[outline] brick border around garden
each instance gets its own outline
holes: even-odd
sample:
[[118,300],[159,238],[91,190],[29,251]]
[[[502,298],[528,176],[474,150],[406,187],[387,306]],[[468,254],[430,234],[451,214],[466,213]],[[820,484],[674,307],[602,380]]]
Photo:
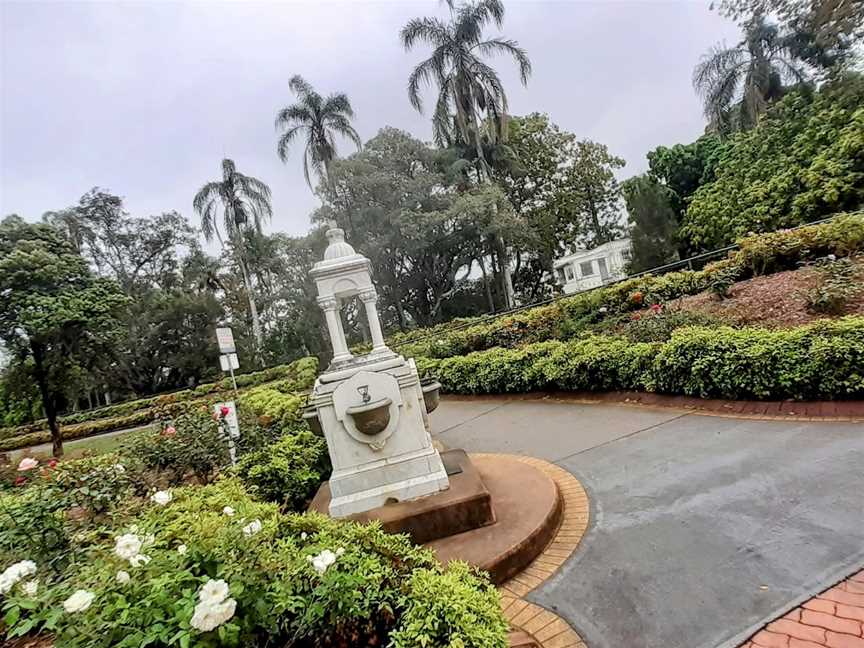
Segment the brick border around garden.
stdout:
[[[583,486],[573,475],[556,465],[537,458],[515,455],[504,455],[538,468],[548,475],[557,484],[563,503],[563,513],[560,525],[553,540],[527,568],[499,587],[502,600],[502,608],[512,630],[510,640],[511,646],[528,648],[535,646],[542,648],[587,648],[584,642],[568,623],[553,613],[535,604],[526,601],[523,597],[553,575],[577,548],[587,530],[590,518],[590,506],[587,494]],[[483,453],[472,453],[471,456],[502,456]]]
[[776,420],[842,422],[864,422],[864,400],[834,401],[740,401],[680,396],[643,392],[612,391],[608,392],[539,392],[486,395],[445,395],[446,399],[455,401],[512,400],[547,400],[588,404],[614,404],[652,408],[685,410],[704,415],[759,420]]

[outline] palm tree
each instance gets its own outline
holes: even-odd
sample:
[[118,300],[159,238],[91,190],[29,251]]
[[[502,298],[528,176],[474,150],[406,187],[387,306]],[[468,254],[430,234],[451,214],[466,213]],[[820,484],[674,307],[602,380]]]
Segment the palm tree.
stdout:
[[[439,89],[433,120],[434,137],[439,145],[450,145],[457,142],[475,149],[478,178],[483,183],[491,181],[491,169],[484,153],[484,144],[492,145],[506,134],[507,97],[502,83],[495,69],[482,59],[490,55],[505,54],[514,58],[518,65],[521,81],[525,86],[531,73],[531,64],[526,52],[515,41],[501,38],[484,39],[483,29],[492,22],[499,28],[503,25],[504,9],[502,0],[481,0],[456,4],[455,0],[445,0],[451,13],[449,22],[429,17],[412,19],[403,28],[400,35],[404,48],[409,51],[420,41],[432,46],[432,55],[417,65],[409,76],[408,85],[409,100],[416,109],[422,113],[421,87],[435,83]],[[502,287],[507,307],[511,307],[515,302],[506,244],[498,235],[496,240],[503,283]]]
[[792,53],[793,41],[791,37],[783,35],[777,26],[766,22],[763,15],[756,14],[744,27],[744,39],[733,47],[716,45],[706,54],[694,70],[693,85],[703,101],[705,115],[709,120],[711,129],[722,132],[733,130],[746,130],[756,125],[770,103],[782,97],[786,83],[799,83],[805,80],[805,70],[795,61]]
[[314,90],[312,86],[299,75],[295,75],[290,79],[289,86],[298,98],[297,102],[280,110],[275,121],[276,128],[281,131],[277,146],[277,153],[282,161],[286,163],[291,144],[301,135],[305,141],[303,164],[304,176],[309,187],[314,191],[310,175],[310,168],[319,178],[323,178],[330,184],[330,165],[337,155],[334,135],[340,135],[352,141],[359,150],[363,146],[359,136],[349,121],[355,116],[349,100],[345,93],[336,93],[324,98]]
[[249,305],[253,336],[256,346],[256,355],[260,352],[262,345],[262,332],[258,312],[253,293],[245,250],[243,233],[249,230],[261,234],[263,220],[270,218],[272,214],[270,189],[265,183],[253,177],[238,172],[233,161],[225,158],[222,162],[223,177],[221,181],[207,182],[196,194],[193,201],[194,208],[201,218],[202,233],[208,242],[215,237],[224,245],[218,226],[218,214],[221,209],[224,229],[235,253],[241,271]]

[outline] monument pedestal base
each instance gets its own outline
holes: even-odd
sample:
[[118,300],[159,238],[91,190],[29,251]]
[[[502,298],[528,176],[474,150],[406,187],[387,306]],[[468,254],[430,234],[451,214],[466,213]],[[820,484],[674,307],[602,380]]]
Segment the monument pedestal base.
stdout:
[[[415,542],[424,544],[434,552],[440,561],[463,560],[489,572],[493,582],[499,584],[514,576],[530,564],[552,540],[562,518],[563,502],[556,483],[539,468],[511,457],[491,455],[469,458],[462,449],[441,452],[441,460],[449,468],[450,490],[411,501],[390,503],[371,510],[349,516],[351,520],[362,522],[378,520],[386,531],[393,533],[408,533]],[[309,508],[327,515],[330,505],[329,484],[324,483]]]
[[[397,501],[360,513],[350,514],[349,519],[360,522],[380,521],[385,531],[392,533],[407,533],[415,543],[421,544],[495,523],[495,519],[490,493],[484,484],[479,473],[467,455],[463,450],[452,450],[440,454],[449,474],[450,486],[448,490],[408,501]],[[329,483],[324,483],[310,504],[310,509],[326,514],[332,509]]]

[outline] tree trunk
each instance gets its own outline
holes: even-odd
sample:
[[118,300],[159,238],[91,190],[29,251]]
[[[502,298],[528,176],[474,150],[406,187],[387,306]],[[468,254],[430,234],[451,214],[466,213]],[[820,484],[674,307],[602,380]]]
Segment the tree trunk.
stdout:
[[236,242],[238,254],[238,262],[240,266],[244,284],[246,290],[252,324],[252,328],[253,338],[255,342],[255,360],[260,362],[261,351],[263,344],[263,338],[259,315],[253,294],[251,282],[242,246],[243,244],[242,237],[238,237],[241,239]]
[[486,296],[488,305],[490,315],[496,312],[495,305],[488,276],[485,267],[485,263],[483,258],[481,255],[478,260],[481,269]]
[[605,237],[601,232],[601,227],[597,210],[593,197],[589,188],[588,195],[589,210],[595,235],[594,244],[595,247],[606,242]]
[[34,360],[34,372],[37,384],[39,388],[52,440],[52,453],[55,458],[63,457],[63,445],[61,432],[57,420],[56,402],[48,384],[47,375],[44,364],[45,360],[45,350],[42,344],[31,340],[31,348]]
[[[511,271],[505,242],[500,233],[495,233],[495,242],[499,257],[499,270],[501,274],[501,287],[505,302],[505,309],[509,310],[515,306],[515,297],[512,282]],[[483,153],[480,138],[480,127],[475,108],[476,104],[472,90],[469,84],[470,102],[472,109],[472,119],[475,131],[474,136],[475,149],[478,160],[478,173],[483,184],[492,184]],[[493,213],[497,218],[498,210],[497,202],[493,206]]]

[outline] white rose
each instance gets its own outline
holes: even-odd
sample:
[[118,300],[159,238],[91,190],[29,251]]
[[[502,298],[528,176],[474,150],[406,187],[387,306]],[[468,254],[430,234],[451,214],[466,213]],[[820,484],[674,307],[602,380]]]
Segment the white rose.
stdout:
[[262,523],[257,518],[243,528],[243,533],[248,537],[260,532],[262,528]]
[[345,552],[344,548],[340,547],[338,547],[335,553],[337,557],[341,557],[344,553]]
[[143,544],[140,538],[135,534],[125,534],[116,538],[114,553],[123,560],[130,560],[139,554]]
[[229,595],[229,586],[223,579],[217,580],[209,580],[204,584],[199,592],[199,601],[207,605],[215,605],[223,602]]
[[125,467],[121,464],[117,463],[119,464],[115,464],[113,468],[116,473],[121,474],[125,473],[126,471]]
[[837,257],[836,256],[835,254],[830,254],[826,257],[831,261],[835,261]]
[[28,457],[24,457],[20,462],[17,469],[20,472],[28,471],[38,466],[39,462],[34,458]]
[[235,510],[231,507],[226,505],[223,509],[223,513],[227,516],[231,517],[235,515]]
[[316,556],[312,557],[311,561],[314,569],[321,575],[325,573],[329,567],[335,563],[338,555],[328,549],[325,549]]
[[7,568],[0,576],[0,594],[6,594],[19,582],[23,579],[35,573],[37,569],[36,565],[33,561],[25,560],[14,564]]
[[151,501],[161,506],[166,505],[173,500],[173,496],[170,491],[157,491],[150,497]]
[[178,554],[182,555],[186,554],[188,549],[186,545],[182,544],[177,547],[177,550]]
[[140,554],[130,557],[129,561],[132,566],[137,568],[143,564],[149,563],[151,559],[148,555]]
[[24,594],[30,597],[34,597],[38,594],[39,581],[38,579],[34,579],[29,581],[22,584],[21,588]]
[[233,617],[236,609],[236,601],[233,599],[228,599],[222,602],[214,604],[199,602],[196,606],[192,617],[190,621],[190,625],[197,630],[201,632],[208,632],[213,630]]
[[300,536],[301,540],[306,540],[308,536],[306,532],[304,531],[305,532],[301,532]]
[[64,610],[68,613],[75,613],[84,611],[90,607],[96,595],[85,590],[78,590],[69,597],[63,603]]
[[117,572],[115,579],[118,583],[123,584],[130,582],[131,578],[130,574],[125,571],[121,570]]

